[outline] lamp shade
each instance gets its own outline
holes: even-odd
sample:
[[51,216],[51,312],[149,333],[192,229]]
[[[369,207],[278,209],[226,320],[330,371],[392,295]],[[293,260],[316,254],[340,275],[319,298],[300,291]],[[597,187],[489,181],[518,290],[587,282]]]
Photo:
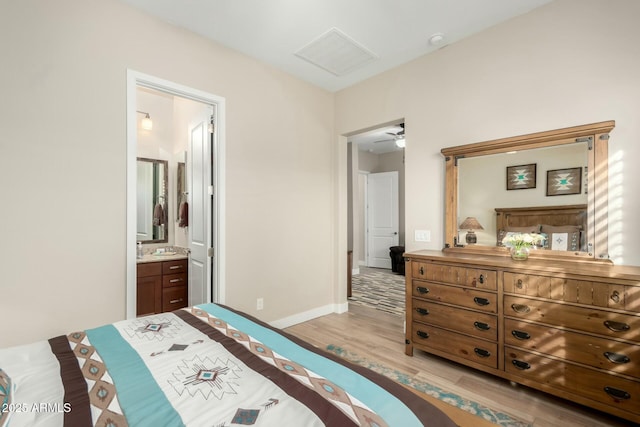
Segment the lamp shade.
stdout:
[[459,229],[464,230],[482,230],[484,229],[475,217],[468,217],[460,224]]

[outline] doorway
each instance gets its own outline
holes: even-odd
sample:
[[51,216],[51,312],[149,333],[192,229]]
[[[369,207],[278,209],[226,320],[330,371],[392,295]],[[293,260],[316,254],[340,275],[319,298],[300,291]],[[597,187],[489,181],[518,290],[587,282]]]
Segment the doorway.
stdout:
[[[397,142],[400,136],[404,137],[404,121],[394,123],[382,125],[349,136],[347,142],[347,243],[348,249],[353,251],[353,274],[357,274],[360,266],[391,268],[391,259],[388,253],[389,246],[404,246],[404,147]],[[384,264],[384,258],[388,258],[389,262]]]
[[[189,301],[193,301],[192,294],[196,296],[196,302],[225,302],[225,275],[224,192],[225,102],[224,98],[128,69],[127,76],[127,185],[126,282],[126,318],[136,318],[136,189],[136,160],[138,156],[138,94],[141,89],[152,91],[175,100],[176,105],[188,103],[200,105],[200,113],[191,116],[187,133],[189,148],[176,155],[176,163],[180,163],[180,159],[186,163],[189,191],[184,192],[189,202],[190,210],[189,217],[196,221],[184,229],[186,235],[182,243],[188,245],[197,240],[200,246],[197,256],[190,256],[190,262],[197,261],[189,268]],[[200,137],[193,149],[194,134]],[[189,108],[176,108],[177,115]],[[178,199],[169,207],[176,209]],[[175,191],[171,195],[179,197]],[[207,114],[202,113],[206,107]]]
[[[397,121],[373,127],[368,130],[354,133],[347,137],[347,250],[352,254],[351,285],[351,297],[347,299],[352,303],[369,305],[381,307],[386,306],[401,312],[404,308],[403,298],[388,298],[389,283],[400,283],[399,294],[403,294],[404,276],[393,271],[389,247],[404,246],[405,239],[404,226],[404,139],[404,120]],[[372,290],[378,288],[388,297],[378,298]],[[359,295],[367,296],[361,301],[357,301]],[[358,285],[367,291],[358,292]]]

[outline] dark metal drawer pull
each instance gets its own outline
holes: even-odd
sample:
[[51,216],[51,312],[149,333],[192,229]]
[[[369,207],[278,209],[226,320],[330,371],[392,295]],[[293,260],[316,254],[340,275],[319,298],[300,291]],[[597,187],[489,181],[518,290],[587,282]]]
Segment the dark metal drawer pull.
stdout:
[[512,304],[511,306],[514,311],[518,313],[529,313],[530,311],[530,307],[526,305],[522,304]]
[[488,299],[479,297],[474,297],[474,301],[477,305],[481,306],[485,306],[490,304],[490,302]]
[[420,337],[425,339],[429,338],[429,334],[427,332],[421,331],[420,330],[415,333]]
[[479,281],[482,285],[483,284],[485,283],[485,279],[483,274],[482,273],[479,277]]
[[424,267],[421,266],[419,270],[419,274],[422,275],[424,275]]
[[631,398],[631,395],[627,392],[626,391],[610,387],[604,387],[604,391],[610,396],[616,399],[627,400]]
[[628,363],[631,361],[629,357],[625,355],[616,353],[609,352],[605,352],[604,355],[610,362],[618,364],[623,364]]
[[424,315],[428,315],[430,311],[424,308],[416,308],[416,310],[419,314]]
[[529,363],[522,361],[521,361],[515,359],[511,361],[513,362],[512,363],[517,369],[524,370],[530,369],[531,365]]
[[422,294],[430,293],[429,292],[429,288],[419,286],[418,288],[417,286],[417,291]]
[[491,353],[487,350],[482,349],[478,348],[474,348],[474,352],[480,357],[484,358],[492,356],[491,355]]
[[523,283],[522,279],[518,279],[516,283],[516,288],[521,289],[523,288]]
[[627,331],[631,328],[630,327],[629,325],[625,323],[607,320],[605,322],[604,320],[604,325],[609,329],[615,332],[620,332]]
[[512,332],[511,332],[514,337],[519,340],[527,340],[531,338],[530,334],[526,332],[517,330],[512,330]]
[[475,323],[474,321],[474,327],[479,330],[483,331],[487,331],[490,330],[490,326],[488,324],[481,322],[476,321]]

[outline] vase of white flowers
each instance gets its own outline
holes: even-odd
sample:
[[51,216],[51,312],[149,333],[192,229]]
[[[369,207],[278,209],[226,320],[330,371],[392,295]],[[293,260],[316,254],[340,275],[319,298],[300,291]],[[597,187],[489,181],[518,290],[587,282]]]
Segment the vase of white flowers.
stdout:
[[502,241],[503,245],[510,248],[511,258],[515,260],[528,260],[530,250],[536,245],[542,242],[543,238],[541,235],[533,233],[507,233],[507,234]]

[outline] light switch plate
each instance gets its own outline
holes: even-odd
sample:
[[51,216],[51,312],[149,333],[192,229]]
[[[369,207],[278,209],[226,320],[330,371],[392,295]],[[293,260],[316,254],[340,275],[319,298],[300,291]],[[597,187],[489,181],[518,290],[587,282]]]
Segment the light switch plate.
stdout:
[[414,239],[417,242],[430,242],[430,230],[415,230]]

